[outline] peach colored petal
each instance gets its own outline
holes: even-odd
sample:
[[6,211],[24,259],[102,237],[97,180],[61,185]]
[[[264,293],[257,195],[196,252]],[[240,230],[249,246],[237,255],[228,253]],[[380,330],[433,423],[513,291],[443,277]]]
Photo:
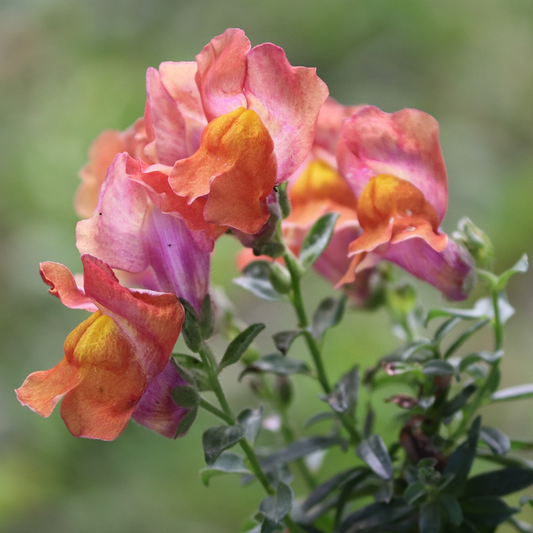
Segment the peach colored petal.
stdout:
[[49,370],[45,371],[34,372],[28,376],[20,388],[15,391],[18,399],[21,404],[26,406],[46,419],[52,412],[55,406],[63,396],[79,384],[81,377],[80,368],[69,363],[65,356],[59,364]]
[[393,176],[381,174],[371,179],[364,190],[358,202],[358,213],[359,221],[364,233],[350,245],[350,255],[364,251],[370,251],[387,242],[396,243],[416,237],[422,238],[437,251],[442,251],[447,245],[447,236],[438,232],[439,220],[437,214],[432,206],[425,198],[422,192],[409,182]]
[[83,309],[94,312],[97,308],[91,300],[85,293],[83,289],[78,286],[72,273],[62,264],[51,262],[44,262],[40,264],[40,273],[41,277],[46,284],[50,286],[49,293],[59,298],[64,305],[73,309]]
[[273,154],[273,144],[268,132],[255,112],[241,108],[214,120],[204,130],[200,149],[191,157],[176,163],[169,177],[169,183],[176,194],[186,198],[189,204],[198,198],[209,194],[204,211],[204,218],[208,222],[222,226],[230,226],[246,233],[253,234],[260,230],[269,217],[266,199],[274,187],[276,176],[276,163]]

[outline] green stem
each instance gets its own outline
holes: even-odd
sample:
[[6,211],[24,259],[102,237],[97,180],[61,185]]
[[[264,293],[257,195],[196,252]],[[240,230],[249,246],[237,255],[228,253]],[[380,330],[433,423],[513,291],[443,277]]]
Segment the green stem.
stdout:
[[[291,276],[292,286],[292,303],[297,315],[299,322],[299,326],[303,331],[304,338],[309,351],[313,359],[318,379],[325,394],[329,394],[332,392],[322,359],[320,346],[309,330],[309,323],[305,309],[301,289],[299,268],[295,258],[289,250],[283,256],[287,267]],[[337,416],[350,435],[351,439],[354,443],[360,443],[361,437],[354,425],[353,421],[344,413],[335,412]]]
[[494,323],[495,345],[495,351],[501,350],[503,346],[503,326],[501,322],[501,317],[498,303],[499,293],[500,292],[494,291],[492,293],[492,297],[494,313]]
[[[219,382],[216,361],[207,343],[203,342],[199,352],[201,358],[207,371],[212,388],[222,409],[222,411],[211,404],[207,400],[201,399],[200,404],[203,408],[221,418],[230,425],[235,425],[236,421],[235,417],[229,405]],[[254,474],[268,495],[272,496],[275,492],[262,469],[254,450],[246,438],[242,438],[239,443],[249,462],[251,468]],[[289,514],[283,519],[287,527],[292,533],[302,533],[301,529],[292,519]]]
[[202,396],[200,399],[200,407],[211,413],[230,425],[231,425],[235,422],[223,412],[214,405],[204,398]]

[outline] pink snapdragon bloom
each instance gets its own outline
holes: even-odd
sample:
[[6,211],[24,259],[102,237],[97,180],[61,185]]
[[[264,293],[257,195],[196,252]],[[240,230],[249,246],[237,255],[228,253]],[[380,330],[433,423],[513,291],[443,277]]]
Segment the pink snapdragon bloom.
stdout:
[[210,258],[213,242],[203,232],[190,230],[179,216],[163,213],[156,205],[160,197],[153,190],[136,180],[142,173],[142,162],[134,159],[126,152],[117,155],[108,170],[106,179],[102,187],[98,204],[91,217],[78,223],[76,231],[78,251],[99,257],[113,268],[140,275],[140,281],[145,288],[162,292],[170,292],[186,299],[198,312],[209,288]]
[[363,234],[350,244],[349,253],[353,260],[341,283],[353,282],[357,272],[383,259],[394,262],[415,276],[435,286],[452,300],[466,299],[474,274],[472,259],[465,250],[447,237],[440,228],[448,203],[447,176],[438,136],[438,124],[434,118],[418,110],[406,109],[389,115],[372,106],[365,106],[354,113],[344,126],[337,151],[340,171],[346,178],[358,200],[357,211]]
[[58,365],[49,370],[32,373],[16,391],[19,401],[43,417],[48,417],[62,397],[61,414],[68,430],[75,436],[112,441],[121,434],[130,418],[166,436],[173,437],[179,423],[188,410],[174,404],[171,395],[172,388],[188,384],[180,376],[169,376],[170,355],[180,332],[184,317],[183,307],[174,295],[126,289],[120,285],[111,268],[95,257],[84,255],[82,261],[84,268],[84,288],[79,287],[70,271],[62,264],[47,262],[40,265],[42,279],[50,286],[49,292],[60,299],[65,306],[74,309],[84,309],[94,313],[69,334],[64,345],[65,356]]
[[[288,179],[288,195],[291,205],[291,214],[281,222],[284,241],[293,253],[298,256],[305,237],[315,222],[323,215],[332,212],[340,213],[332,237],[328,246],[312,267],[322,276],[335,285],[339,282],[352,262],[348,257],[348,249],[351,242],[361,235],[362,231],[357,217],[355,196],[345,179],[337,170],[335,151],[344,121],[358,108],[343,106],[329,97],[321,108],[318,118],[313,146],[310,153],[302,165]],[[363,305],[370,295],[368,279],[373,270],[369,270],[363,275],[358,276],[356,281],[343,287],[356,305]],[[237,266],[242,269],[253,260],[271,260],[267,257],[256,257],[249,248],[241,252],[237,259]]]
[[290,66],[282,49],[268,42],[253,48],[242,30],[230,29],[211,41],[197,57],[196,62],[162,63],[159,70],[149,69],[147,76],[148,97],[145,118],[149,142],[145,151],[154,164],[142,169],[143,181],[160,195],[159,207],[165,212],[181,213],[191,229],[207,229],[211,223],[222,228],[231,227],[248,234],[256,234],[269,218],[267,199],[275,185],[287,179],[305,159],[312,145],[318,112],[327,95],[327,86],[316,76],[315,69]]

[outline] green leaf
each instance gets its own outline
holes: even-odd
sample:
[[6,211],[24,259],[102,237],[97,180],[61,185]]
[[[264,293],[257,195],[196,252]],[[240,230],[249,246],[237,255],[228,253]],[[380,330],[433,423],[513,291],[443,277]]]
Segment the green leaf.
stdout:
[[511,277],[518,273],[526,273],[528,270],[528,259],[526,254],[524,254],[515,265],[503,273],[498,277],[498,281],[493,290],[498,292],[503,290],[506,286]]
[[186,434],[194,422],[197,416],[198,412],[198,407],[189,409],[185,416],[183,418],[178,425],[174,438],[180,437]]
[[334,230],[335,225],[339,215],[338,213],[327,213],[317,220],[305,237],[299,255],[299,261],[305,271],[318,259],[318,258],[328,245]]
[[342,319],[344,312],[347,298],[345,294],[338,298],[327,297],[320,303],[314,314],[312,322],[312,334],[315,339],[319,340],[327,330],[339,324]]
[[493,496],[484,496],[466,499],[461,500],[461,505],[465,519],[476,525],[484,527],[493,528],[508,520],[513,515],[521,510],[518,508],[509,506],[500,498]]
[[356,448],[356,455],[362,459],[380,478],[387,480],[393,478],[393,468],[390,456],[382,439],[379,435],[374,435],[362,441]]
[[524,385],[515,386],[503,389],[496,392],[491,396],[491,401],[494,402],[514,400],[521,399],[528,399],[533,397],[533,384],[528,384]]
[[266,470],[271,470],[278,465],[288,463],[320,450],[324,450],[337,445],[345,445],[346,441],[339,437],[318,436],[314,437],[309,437],[300,439],[290,444],[284,449],[274,453],[260,461],[262,467]]
[[439,506],[436,502],[431,501],[425,503],[420,507],[419,524],[420,533],[438,533],[441,528],[441,522]]
[[260,408],[253,410],[249,408],[242,411],[237,417],[237,422],[244,427],[245,431],[245,437],[252,445],[255,441],[258,433],[260,429],[263,416],[263,410],[262,405]]
[[452,415],[463,407],[466,403],[472,394],[477,390],[477,386],[475,384],[471,383],[465,387],[455,396],[450,400],[445,403],[441,408],[441,415],[444,417],[448,417]]
[[294,498],[292,488],[284,482],[280,481],[277,487],[276,493],[263,499],[260,503],[259,509],[264,515],[265,519],[260,533],[269,533],[275,530],[278,524],[282,522],[284,518],[290,511],[292,507]]
[[207,487],[211,478],[218,475],[225,474],[250,474],[250,472],[244,465],[243,458],[238,454],[231,452],[226,452],[221,454],[215,462],[209,467],[205,468],[200,471],[201,482]]
[[424,484],[418,481],[410,484],[406,489],[404,493],[404,497],[408,503],[412,506],[414,502],[415,502],[421,498],[426,495],[426,489]]
[[193,356],[186,354],[177,353],[173,355],[174,360],[190,374],[194,380],[199,391],[205,391],[212,390],[212,386],[207,371],[206,371],[202,361]]
[[524,489],[533,485],[533,470],[514,467],[510,467],[477,475],[469,479],[466,484],[465,491],[465,497],[484,496],[505,496]]
[[443,494],[439,496],[438,502],[445,518],[454,526],[458,526],[462,523],[464,518],[461,507],[459,503],[456,498],[451,495],[447,494]]
[[492,451],[486,450],[482,448],[478,448],[477,453],[477,457],[486,461],[507,467],[515,468],[519,468],[527,470],[533,470],[533,461],[521,457],[508,455],[505,456],[495,455]]
[[202,438],[205,460],[208,465],[212,465],[223,451],[233,446],[241,440],[245,434],[245,428],[239,424],[231,426],[218,426],[207,429],[204,433]]
[[483,427],[480,431],[480,437],[489,447],[495,454],[500,455],[504,455],[511,449],[510,440],[505,434],[498,430],[493,428],[487,427]]
[[337,416],[333,413],[329,411],[325,412],[321,412],[316,414],[312,416],[305,422],[304,427],[306,429],[317,423],[327,420],[337,420]]
[[474,421],[468,431],[467,438],[462,444],[457,447],[450,457],[443,471],[443,475],[453,474],[454,478],[451,481],[445,488],[446,492],[456,495],[461,493],[464,489],[464,485],[469,473],[476,454],[477,444],[480,430],[481,418],[478,416]]
[[219,364],[219,371],[223,370],[226,367],[238,362],[239,360],[260,332],[265,329],[265,325],[261,323],[257,323],[251,325],[234,338],[229,344],[222,359]]
[[308,511],[324,500],[334,492],[337,489],[356,478],[366,476],[370,473],[369,469],[358,467],[343,471],[322,483],[311,492],[303,504],[302,507],[304,511]]
[[347,412],[352,415],[353,415],[357,402],[359,387],[359,374],[358,367],[354,366],[350,371],[343,375],[337,383],[333,392],[327,395],[320,396],[321,399],[327,402],[334,411],[339,412]]
[[440,376],[448,376],[455,375],[456,371],[453,365],[446,361],[440,360],[431,360],[426,363],[422,366],[422,371],[425,375]]
[[276,347],[283,355],[287,354],[292,343],[297,337],[303,334],[303,330],[294,330],[290,331],[285,331],[279,332],[273,335],[274,343]]
[[259,371],[272,373],[278,375],[289,375],[294,373],[307,374],[311,371],[305,362],[298,360],[284,357],[280,354],[274,353],[263,356],[241,372],[240,378],[249,373]]
[[533,442],[531,441],[524,441],[516,439],[511,439],[511,450],[516,451],[533,451]]
[[357,532],[366,533],[377,531],[400,531],[400,529],[385,529],[385,527],[393,524],[413,513],[413,509],[401,498],[393,498],[390,503],[373,503],[356,511],[348,516],[342,523],[340,529],[340,533],[353,533]]
[[459,370],[462,372],[466,370],[469,366],[477,362],[482,361],[487,363],[491,365],[497,362],[502,358],[504,354],[503,350],[495,352],[486,352],[482,351],[469,354],[467,356],[463,357],[459,365]]
[[194,353],[198,353],[202,344],[202,336],[198,319],[196,314],[188,302],[180,297],[180,302],[184,305],[185,311],[185,318],[182,327],[181,334],[188,348]]
[[264,261],[253,261],[244,268],[241,277],[234,279],[234,283],[247,290],[260,298],[271,301],[280,301],[289,302],[288,296],[277,291],[272,284],[270,277],[270,262]]
[[172,390],[172,397],[174,401],[179,407],[188,408],[198,408],[200,401],[200,397],[197,389],[193,386],[186,385],[177,387]]
[[214,331],[215,325],[215,317],[213,309],[211,297],[208,293],[202,302],[201,311],[201,315],[199,324],[202,337],[205,340],[209,339],[212,335]]

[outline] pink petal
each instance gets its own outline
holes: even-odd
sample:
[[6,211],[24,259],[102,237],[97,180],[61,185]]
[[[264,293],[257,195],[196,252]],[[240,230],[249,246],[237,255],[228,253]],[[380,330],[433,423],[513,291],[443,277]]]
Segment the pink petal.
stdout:
[[206,117],[210,121],[217,117],[228,113],[240,107],[246,107],[246,99],[243,93],[243,87],[246,70],[245,56],[250,49],[250,42],[241,29],[227,29],[223,34],[211,40],[196,58],[198,68],[196,79]]
[[93,313],[97,308],[89,297],[85,293],[83,289],[77,285],[74,277],[67,267],[61,264],[52,262],[45,262],[40,264],[40,274],[44,282],[51,287],[48,292],[59,298],[64,305],[73,309],[84,309]]
[[338,158],[340,171],[349,181],[357,197],[359,197],[370,179],[379,174],[388,174],[409,181],[419,188],[442,220],[446,211],[448,198],[446,171],[438,137],[438,124],[434,117],[415,109],[407,109],[391,114],[385,113],[373,106],[364,106],[345,122],[338,149]]
[[244,88],[248,108],[256,111],[269,131],[274,142],[278,165],[277,183],[284,181],[296,170],[306,157],[312,145],[318,113],[328,94],[327,86],[316,74],[316,69],[290,66],[283,49],[270,43],[266,43],[253,48],[247,55],[246,60],[247,67]]
[[145,154],[152,161],[167,165],[173,165],[175,161],[188,156],[188,150],[185,120],[175,101],[170,96],[161,82],[160,75],[156,69],[150,67],[147,72],[147,101],[145,115],[148,143],[145,148]]
[[143,272],[148,266],[148,258],[145,253],[143,242],[143,224],[149,208],[149,200],[147,191],[144,186],[129,179],[126,170],[127,161],[132,158],[124,153],[117,156],[108,170],[107,177],[102,189],[98,206],[91,218],[78,222],[76,230],[76,243],[79,251],[83,254],[87,253],[100,258],[114,268],[118,268],[130,272]]
[[472,259],[463,248],[450,239],[446,248],[441,252],[437,252],[426,242],[421,238],[414,238],[389,246],[385,254],[384,258],[398,265],[419,279],[427,282],[438,289],[451,300],[463,300],[467,297],[475,281],[475,274]]

